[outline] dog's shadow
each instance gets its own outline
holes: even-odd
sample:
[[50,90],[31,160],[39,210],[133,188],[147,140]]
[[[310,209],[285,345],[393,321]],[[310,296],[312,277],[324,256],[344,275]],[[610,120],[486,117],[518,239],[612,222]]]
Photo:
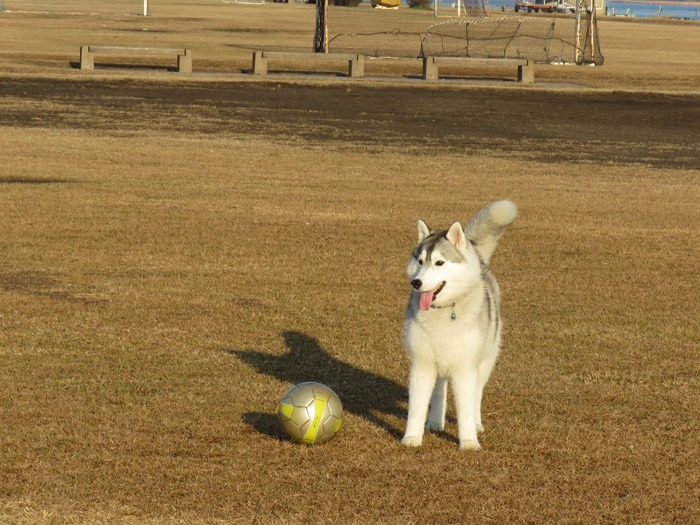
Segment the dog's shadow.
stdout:
[[[341,399],[345,411],[359,416],[383,429],[398,438],[402,433],[389,419],[405,420],[407,393],[406,388],[394,381],[339,360],[327,353],[321,346],[317,340],[301,332],[286,331],[283,336],[289,352],[281,357],[252,350],[225,349],[226,352],[237,357],[250,366],[260,372],[291,384],[309,381],[315,381],[325,384],[335,391]],[[282,437],[274,414],[256,412],[244,414],[244,421],[255,428],[259,432],[275,438]]]

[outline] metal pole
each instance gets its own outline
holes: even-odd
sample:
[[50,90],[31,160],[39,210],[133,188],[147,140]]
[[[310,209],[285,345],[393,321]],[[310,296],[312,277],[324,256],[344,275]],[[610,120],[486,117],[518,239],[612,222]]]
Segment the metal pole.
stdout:
[[323,35],[323,53],[328,53],[328,0],[324,0],[324,19],[323,24],[324,28]]
[[597,16],[596,9],[596,0],[591,0],[591,10],[590,27],[591,53],[591,62],[595,63],[596,50],[597,46],[597,39],[596,30],[597,26],[596,21]]
[[580,39],[581,11],[585,6],[585,0],[577,0],[577,4],[575,18],[575,33],[574,37],[575,47],[575,55],[574,60],[576,64],[581,64],[581,46]]
[[148,14],[148,0],[144,0],[143,7],[143,16],[147,16]]

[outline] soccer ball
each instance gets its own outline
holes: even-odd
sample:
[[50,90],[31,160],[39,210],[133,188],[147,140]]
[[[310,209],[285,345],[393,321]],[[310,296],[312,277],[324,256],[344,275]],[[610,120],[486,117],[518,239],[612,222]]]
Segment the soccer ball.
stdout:
[[329,387],[317,382],[304,382],[294,386],[285,393],[278,406],[277,415],[282,429],[288,438],[294,441],[310,445],[328,442],[338,433],[342,425],[343,408],[340,399]]

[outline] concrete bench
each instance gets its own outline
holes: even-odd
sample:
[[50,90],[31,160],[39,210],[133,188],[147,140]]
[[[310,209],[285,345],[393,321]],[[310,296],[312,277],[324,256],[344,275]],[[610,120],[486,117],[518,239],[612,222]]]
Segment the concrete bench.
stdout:
[[360,78],[364,76],[365,55],[341,53],[323,53],[301,52],[256,51],[253,53],[252,70],[253,75],[266,75],[268,71],[268,60],[305,61],[322,61],[326,62],[335,61],[348,61],[348,73],[351,78]]
[[461,57],[427,56],[423,60],[423,74],[422,78],[426,80],[437,80],[439,75],[438,70],[439,65],[468,66],[466,65],[481,66],[517,66],[518,75],[517,80],[523,83],[534,83],[534,61],[529,59],[505,58],[483,58]]
[[177,55],[177,71],[181,73],[192,73],[192,52],[188,49],[137,47],[109,46],[82,46],[80,49],[80,70],[94,70],[94,54],[131,55]]

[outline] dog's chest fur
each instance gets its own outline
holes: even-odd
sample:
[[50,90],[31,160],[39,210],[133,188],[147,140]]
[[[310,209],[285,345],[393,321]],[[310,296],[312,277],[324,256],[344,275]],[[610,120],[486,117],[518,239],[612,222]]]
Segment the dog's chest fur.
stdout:
[[478,304],[464,305],[457,305],[453,307],[432,308],[428,311],[420,311],[417,305],[409,304],[404,324],[404,342],[411,361],[426,361],[437,367],[440,376],[449,375],[455,367],[470,364],[479,359],[484,341],[484,331],[480,328],[482,307]]

